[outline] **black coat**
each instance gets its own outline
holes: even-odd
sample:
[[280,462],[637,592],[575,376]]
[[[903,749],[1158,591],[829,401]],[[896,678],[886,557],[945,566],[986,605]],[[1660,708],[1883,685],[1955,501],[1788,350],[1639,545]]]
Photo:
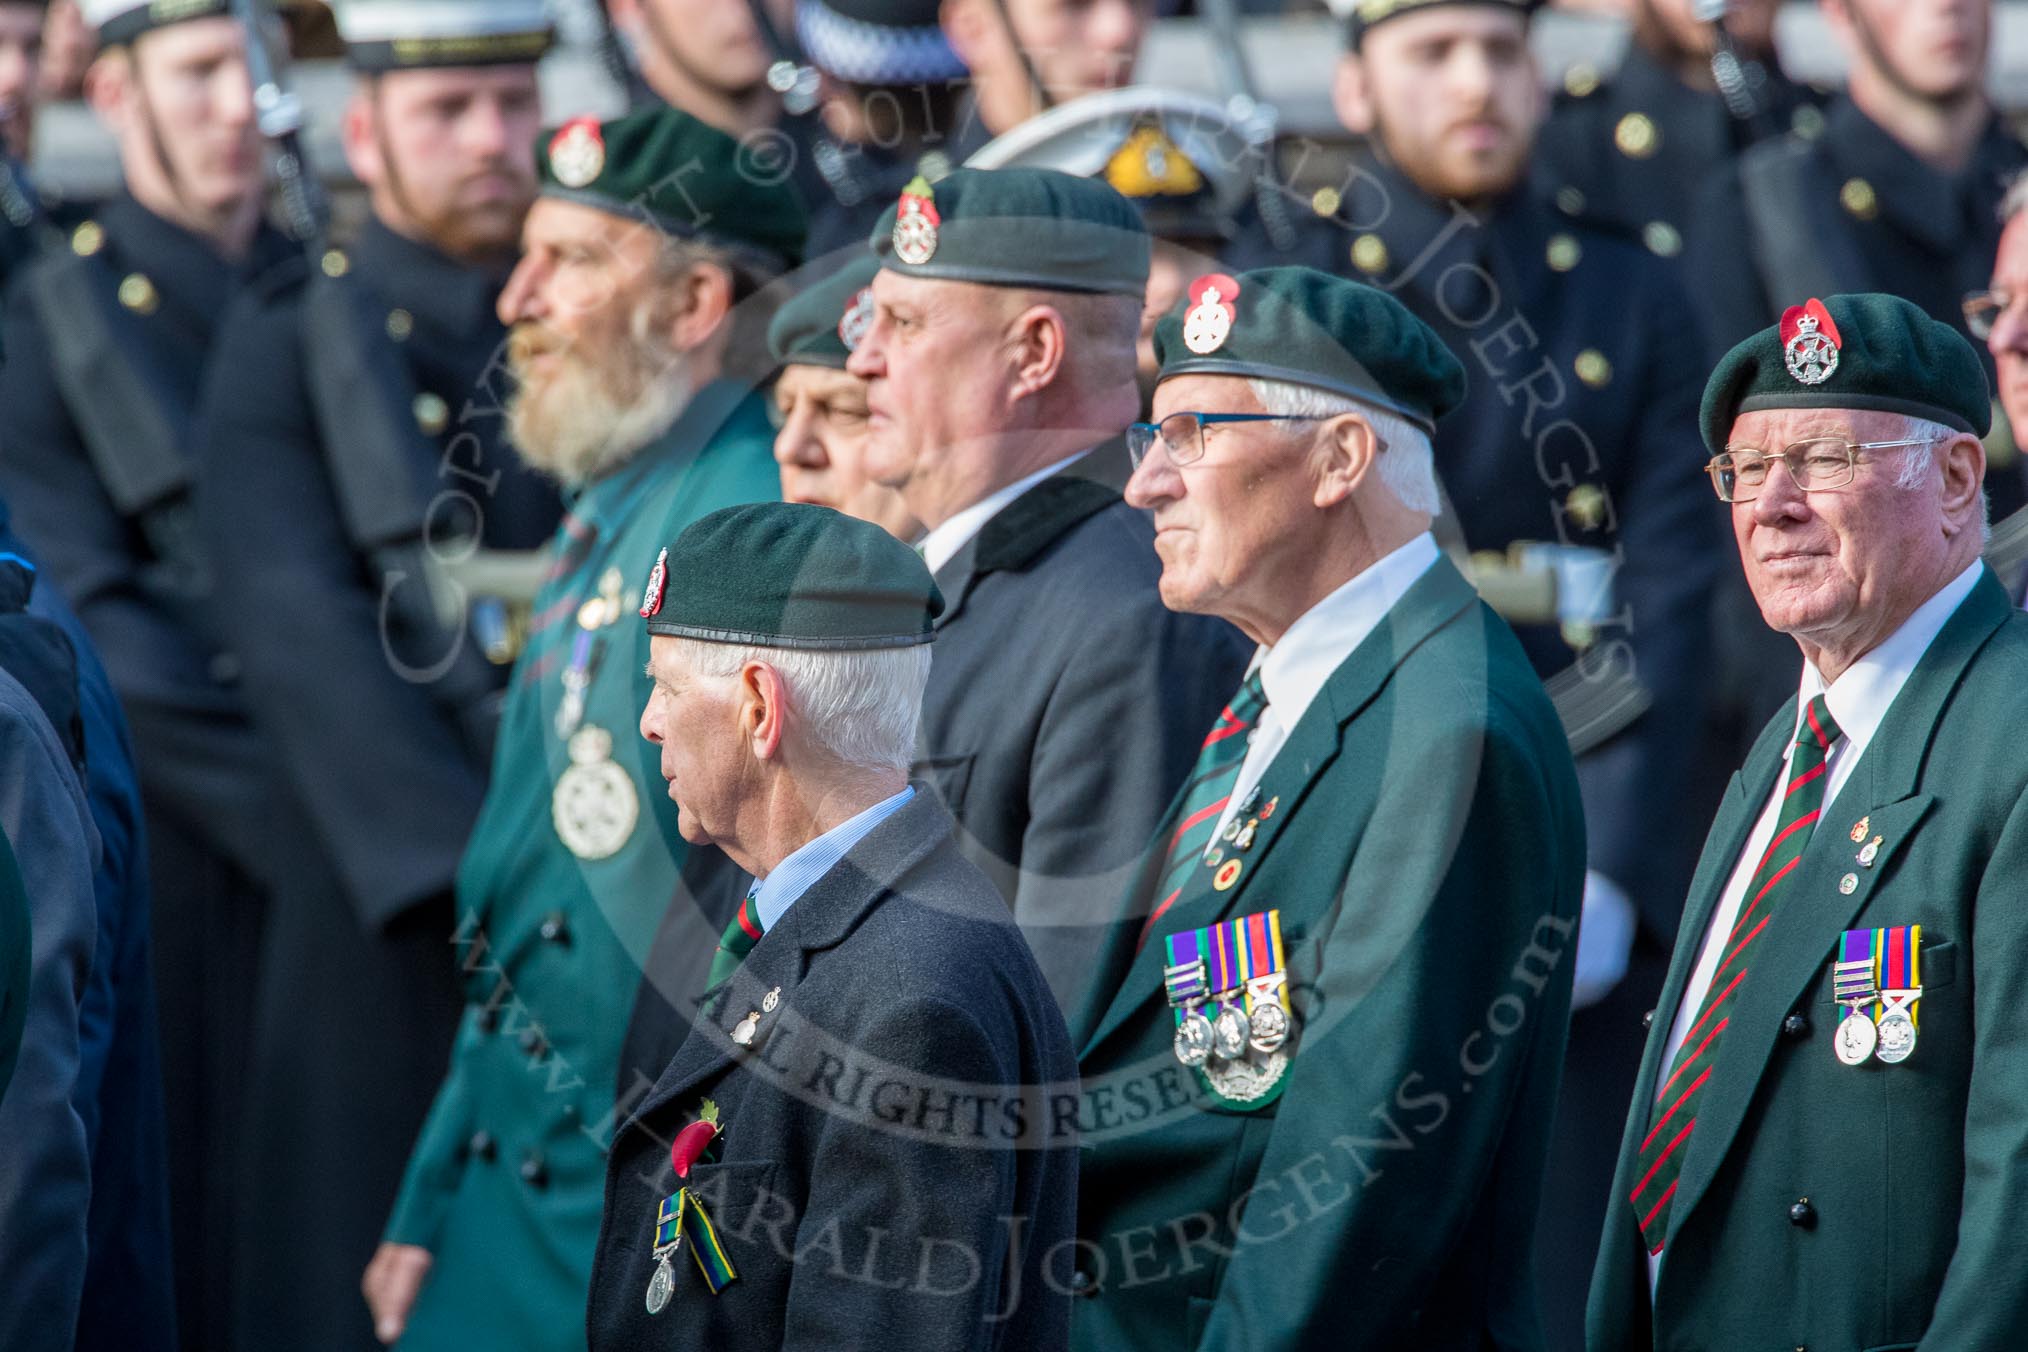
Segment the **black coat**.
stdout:
[[1071,1009],[1082,992],[1092,947],[1118,912],[1133,868],[1224,705],[1241,683],[1252,647],[1224,620],[1170,612],[1160,601],[1151,524],[1106,485],[1078,476],[1116,469],[1110,447],[1032,489],[998,514],[936,576],[946,602],[923,708],[918,774],[936,786],[961,826],[961,846],[1006,897],[1060,1003]]
[[[870,1347],[897,1337],[922,1348],[1045,1351],[1066,1347],[1070,1315],[1067,1276],[1077,1174],[1074,1124],[1058,1133],[1055,1097],[1075,1124],[1075,1065],[1062,1016],[997,895],[955,847],[949,815],[920,792],[803,894],[704,1004],[704,1015],[652,1091],[617,1133],[611,1153],[587,1320],[591,1350]],[[658,1204],[676,1189],[668,1146],[709,1098],[719,1110],[721,1152],[691,1170],[688,1184],[705,1204],[739,1280],[712,1296],[688,1251],[675,1253],[675,1297],[659,1316],[645,1312]],[[750,1047],[740,1050],[729,1036],[751,1011],[759,1018]]]

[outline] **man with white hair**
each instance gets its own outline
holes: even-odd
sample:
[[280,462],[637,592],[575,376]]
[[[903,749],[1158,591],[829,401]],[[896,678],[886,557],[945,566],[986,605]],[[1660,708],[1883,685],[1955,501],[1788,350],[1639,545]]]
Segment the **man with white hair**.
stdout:
[[1073,1008],[1138,851],[1189,768],[1198,737],[1241,672],[1245,656],[1237,633],[1216,619],[1171,614],[1158,600],[1149,526],[1114,490],[1127,471],[1120,438],[1137,413],[1136,345],[1151,250],[1141,215],[1110,185],[1043,169],[959,170],[934,185],[917,179],[875,230],[874,320],[848,359],[847,370],[867,380],[867,472],[894,487],[927,532],[919,546],[950,603],[940,623],[940,660],[924,701],[923,770],[965,830],[968,852],[1006,895],[1062,1005]]
[[1861,293],[1807,301],[1724,357],[1706,385],[1701,418],[1713,488],[1728,512],[1744,575],[1767,625],[1794,638],[1802,658],[1797,692],[1765,727],[1706,838],[1625,1128],[1590,1300],[1586,1344],[1596,1352],[1759,1347],[1956,1349],[2015,1347],[2028,1323],[2028,1286],[2019,1279],[2019,1218],[2028,1202],[2028,1084],[2018,1053],[2028,1029],[2028,761],[2010,740],[2028,671],[2028,623],[1982,562],[1989,393],[1978,352],[1958,332],[1900,297]]
[[1074,1108],[1075,1066],[1060,1011],[992,884],[962,857],[949,813],[907,781],[942,594],[915,553],[876,525],[808,504],[753,504],[704,516],[663,549],[643,598],[653,687],[640,718],[688,843],[717,846],[754,879],[719,943],[691,1032],[613,1141],[588,1321],[591,1350],[869,1347],[896,1336],[935,1350],[1062,1348],[1069,1332],[1069,1291],[1044,1271],[1071,1240],[1077,1157],[1072,1115],[1044,1111],[1051,1086]]
[[738,304],[801,251],[803,215],[792,190],[740,177],[731,138],[676,110],[657,107],[611,121],[577,118],[544,139],[536,152],[541,191],[524,224],[522,259],[498,300],[517,389],[507,411],[516,448],[573,495],[508,693],[487,793],[457,876],[454,945],[468,997],[447,1074],[414,1147],[399,1198],[363,1284],[379,1337],[417,1352],[433,1348],[565,1352],[583,1346],[580,1322],[612,1125],[646,1087],[617,1085],[621,1046],[646,952],[689,862],[672,821],[660,820],[651,767],[624,736],[646,694],[646,637],[622,621],[635,604],[627,597],[658,546],[696,517],[726,505],[773,498],[776,486],[765,407],[743,382],[730,378],[758,315]]
[[1438,504],[1429,434],[1463,396],[1463,370],[1432,330],[1383,292],[1303,268],[1199,276],[1157,330],[1156,422],[1135,425],[1128,501],[1153,513],[1166,605],[1228,618],[1260,645],[1250,673],[1205,737],[1196,770],[1147,852],[1072,1029],[1084,1077],[1075,1349],[1541,1349],[1529,1239],[1541,1187],[1569,1008],[1585,862],[1584,821],[1567,739],[1517,640],[1438,550],[1429,529]]

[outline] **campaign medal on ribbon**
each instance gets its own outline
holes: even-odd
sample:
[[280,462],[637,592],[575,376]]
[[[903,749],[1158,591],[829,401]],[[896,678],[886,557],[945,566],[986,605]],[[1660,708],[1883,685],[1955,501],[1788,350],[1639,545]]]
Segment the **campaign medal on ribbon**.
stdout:
[[1813,298],[1804,306],[1791,307],[1784,313],[1780,326],[1786,366],[1792,377],[1801,384],[1812,386],[1822,384],[1834,374],[1839,364],[1842,340],[1835,324],[1820,300]]
[[1871,930],[1844,931],[1834,972],[1834,996],[1848,1011],[1834,1034],[1834,1051],[1842,1063],[1855,1066],[1864,1063],[1873,1053],[1877,1044],[1877,1029],[1869,1008],[1877,997]]
[[1207,274],[1190,283],[1188,294],[1194,304],[1184,317],[1183,336],[1185,345],[1193,354],[1207,355],[1220,349],[1229,337],[1236,315],[1235,301],[1240,289],[1236,280],[1224,274]]
[[[737,1275],[726,1256],[714,1226],[701,1201],[691,1196],[687,1184],[661,1200],[657,1212],[652,1255],[656,1264],[646,1291],[645,1303],[648,1314],[657,1315],[667,1307],[674,1294],[676,1276],[672,1258],[689,1235],[691,1251],[712,1295],[718,1295]],[[704,1100],[699,1117],[678,1132],[671,1146],[671,1164],[679,1180],[686,1180],[692,1166],[713,1143],[719,1132],[718,1110],[712,1100]]]
[[917,174],[905,187],[900,197],[891,239],[895,254],[906,264],[917,266],[927,263],[934,254],[939,242],[940,216],[935,206],[933,188],[925,176]]
[[1165,985],[1177,1026],[1174,1048],[1178,1061],[1201,1074],[1214,1095],[1235,1105],[1254,1105],[1277,1093],[1288,1068],[1291,1022],[1278,911],[1270,911],[1168,936]]
[[1834,972],[1834,997],[1850,1011],[1838,1029],[1834,1047],[1842,1063],[1857,1066],[1872,1058],[1893,1065],[1909,1058],[1917,1040],[1917,1011],[1921,993],[1919,963],[1920,925],[1844,931]]

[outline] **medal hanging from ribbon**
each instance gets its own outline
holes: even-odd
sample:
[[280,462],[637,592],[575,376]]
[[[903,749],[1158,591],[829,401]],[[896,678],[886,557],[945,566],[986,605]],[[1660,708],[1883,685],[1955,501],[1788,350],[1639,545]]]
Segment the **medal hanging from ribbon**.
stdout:
[[1201,1073],[1216,1096],[1247,1106],[1266,1098],[1279,1084],[1287,1068],[1291,1024],[1278,911],[1270,911],[1168,936],[1165,986],[1176,1023],[1174,1051],[1179,1062]]
[[1873,1057],[1890,1064],[1901,1062],[1912,1053],[1916,1039],[1916,1012],[1921,992],[1919,964],[1920,925],[1845,931],[1841,937],[1838,959],[1834,966],[1834,998],[1848,1010],[1834,1037],[1834,1050],[1843,1063],[1856,1066]]
[[[711,1295],[717,1295],[737,1277],[705,1207],[684,1186],[660,1201],[657,1213],[652,1254],[656,1264],[646,1292],[646,1310],[654,1316],[667,1307],[674,1293],[676,1277],[672,1258],[688,1237],[690,1250]],[[699,1119],[683,1127],[671,1145],[671,1163],[679,1179],[687,1179],[690,1169],[718,1134],[717,1107],[707,1099]]]

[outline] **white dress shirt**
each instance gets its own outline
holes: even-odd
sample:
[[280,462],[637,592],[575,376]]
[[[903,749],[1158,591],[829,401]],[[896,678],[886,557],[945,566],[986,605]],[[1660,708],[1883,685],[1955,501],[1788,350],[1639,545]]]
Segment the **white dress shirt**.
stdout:
[[1030,489],[1088,455],[1091,451],[1087,450],[1072,455],[994,493],[963,509],[925,535],[918,546],[930,572],[935,573],[954,557],[997,515]]
[[1246,796],[1256,785],[1323,686],[1440,556],[1432,534],[1425,532],[1393,551],[1320,600],[1294,622],[1275,645],[1259,649],[1248,671],[1259,670],[1268,704],[1258,722],[1226,808],[1214,829],[1214,839],[1222,832]]
[[[1807,705],[1819,694],[1823,694],[1840,735],[1828,752],[1823,816],[1818,826],[1838,820],[1837,800],[1897,695],[1932,642],[1978,581],[1984,563],[1976,561],[1912,613],[1902,626],[1827,686],[1815,666],[1805,661],[1793,716],[1799,730]],[[1655,1084],[1641,1104],[1651,1107],[1698,1015],[1739,914],[1746,891],[1776,829],[1789,777],[1785,768],[1776,778],[1766,803],[1715,907],[1699,956],[1674,1017]],[[1649,1257],[1651,1284],[1658,1273],[1663,1254]],[[1794,732],[1783,758],[1784,768],[1793,752]]]

